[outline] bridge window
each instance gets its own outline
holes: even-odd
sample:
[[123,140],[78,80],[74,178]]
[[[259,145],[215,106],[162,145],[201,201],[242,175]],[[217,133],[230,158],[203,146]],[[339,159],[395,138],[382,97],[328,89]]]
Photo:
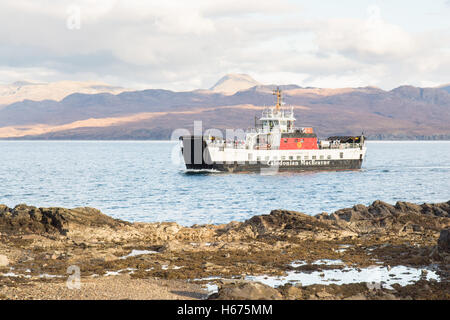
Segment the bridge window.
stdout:
[[343,159],[344,157],[344,153],[342,152],[340,152],[340,158]]

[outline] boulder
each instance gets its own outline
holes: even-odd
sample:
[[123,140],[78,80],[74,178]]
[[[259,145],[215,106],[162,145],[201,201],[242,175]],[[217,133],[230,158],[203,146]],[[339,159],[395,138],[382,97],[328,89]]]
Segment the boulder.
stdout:
[[441,253],[450,253],[450,228],[446,228],[448,229],[445,229],[440,232],[440,236],[438,240],[438,251]]
[[178,251],[182,250],[182,249],[184,245],[180,241],[174,240],[172,240],[166,243],[158,249],[158,252],[162,253],[167,252],[171,252]]
[[218,230],[219,240],[234,241],[241,239],[253,239],[263,237],[289,237],[306,238],[314,234],[315,239],[336,239],[348,237],[354,237],[358,235],[399,233],[403,236],[415,233],[424,233],[430,230],[434,232],[448,226],[448,218],[450,214],[450,201],[445,203],[420,205],[404,202],[397,202],[395,206],[378,200],[367,206],[359,204],[349,208],[338,210],[330,214],[324,213],[314,216],[307,215],[299,212],[283,210],[274,210],[268,215],[259,215],[251,218],[242,223],[227,224]]
[[[354,207],[339,210],[329,215],[328,218],[338,224],[341,228],[348,229],[361,233],[376,233],[392,231],[397,233],[398,232],[405,234],[415,233],[422,233],[428,229],[434,229],[446,220],[440,220],[435,218],[447,218],[450,214],[450,202],[435,204],[426,204],[420,205],[404,202],[398,202],[393,206],[387,203],[377,200],[367,207],[363,205],[355,205]],[[327,216],[321,214],[321,219],[327,219]]]
[[247,231],[247,233],[252,233],[256,236],[261,236],[279,234],[287,234],[291,233],[296,234],[300,232],[323,229],[327,230],[330,229],[330,225],[326,221],[322,221],[315,217],[298,212],[282,210],[274,210],[268,215],[255,216],[244,222],[244,223],[236,229],[241,230],[250,229],[251,232]]
[[222,285],[219,290],[217,294],[211,296],[210,299],[221,300],[281,300],[282,296],[279,291],[269,286],[256,282],[243,282],[241,283],[233,283]]
[[355,295],[352,295],[352,296],[342,299],[345,300],[356,300],[360,301],[363,300],[367,300],[367,298],[363,293],[359,293]]
[[12,208],[2,205],[0,207],[0,232],[17,234],[18,233],[25,234],[36,233],[34,234],[53,233],[58,233],[65,236],[71,227],[77,227],[81,228],[90,227],[101,227],[108,226],[112,228],[129,223],[116,219],[110,217],[93,208],[77,208],[73,209],[57,208],[39,208],[22,204]]
[[304,297],[304,292],[300,283],[293,285],[289,283],[282,286],[278,287],[279,292],[281,292],[285,299],[290,300],[302,300]]

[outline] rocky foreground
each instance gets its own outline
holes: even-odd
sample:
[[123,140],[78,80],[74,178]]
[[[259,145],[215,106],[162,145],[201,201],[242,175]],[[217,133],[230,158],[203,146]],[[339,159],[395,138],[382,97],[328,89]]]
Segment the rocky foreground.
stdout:
[[[93,208],[39,208],[23,205],[10,208],[0,204],[0,299],[286,299],[450,299],[450,203],[416,205],[399,201],[395,206],[376,200],[371,206],[358,205],[329,214],[325,213],[313,216],[291,211],[274,210],[268,215],[256,216],[244,222],[233,222],[223,225],[195,225],[187,228],[174,223],[131,223],[112,218]],[[422,270],[421,277],[412,283],[388,285],[374,281],[344,284],[319,284],[305,285],[300,282],[287,282],[274,288],[252,280],[290,274],[319,274],[323,278],[328,271],[350,272],[352,268],[361,271],[374,266],[395,270],[398,265]],[[218,292],[206,291],[205,284],[217,286]],[[426,277],[432,271],[439,279]],[[317,261],[337,261],[340,263],[317,263]],[[77,269],[82,279],[77,282]]]

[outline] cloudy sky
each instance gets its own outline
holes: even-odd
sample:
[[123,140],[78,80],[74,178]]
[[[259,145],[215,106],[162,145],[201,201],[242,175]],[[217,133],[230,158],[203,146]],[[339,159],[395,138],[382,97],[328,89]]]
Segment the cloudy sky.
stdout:
[[229,73],[248,73],[260,82],[284,84],[295,83],[303,86],[332,87],[362,86],[371,85],[389,89],[405,84],[421,86],[434,86],[450,82],[450,0],[320,0],[276,0],[192,0],[188,1],[110,0],[1,0],[0,5],[0,83],[4,84],[20,80],[44,81],[73,80],[93,80],[133,88],[164,88],[176,90],[187,90],[210,87],[223,75]]

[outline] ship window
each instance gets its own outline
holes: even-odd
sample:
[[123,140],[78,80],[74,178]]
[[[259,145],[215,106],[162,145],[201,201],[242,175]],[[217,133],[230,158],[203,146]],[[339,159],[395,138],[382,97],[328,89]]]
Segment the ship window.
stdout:
[[287,143],[288,141],[288,139],[284,139],[284,143]]
[[269,123],[270,128],[273,128],[274,126],[277,127],[278,125],[278,121],[274,121],[270,120]]
[[342,151],[340,154],[340,158],[343,159],[344,158],[344,154]]
[[268,156],[266,156],[265,159],[267,161],[269,161],[270,157]]
[[261,156],[257,156],[257,161],[261,161]]
[[309,158],[309,156],[307,155],[303,158],[306,160],[310,159]]
[[301,160],[301,156],[297,156],[297,160]]
[[273,158],[274,161],[277,161],[278,159],[277,155],[276,157],[275,155]]
[[281,159],[282,160],[286,160],[286,156],[282,156]]
[[320,158],[320,160],[323,160],[324,159],[324,155],[321,155]]
[[289,156],[289,160],[293,160],[293,156]]
[[250,152],[248,155],[248,160],[252,160],[253,158],[253,156]]
[[312,156],[312,160],[316,160],[316,156]]
[[327,158],[329,161],[331,159],[331,155],[328,155]]

